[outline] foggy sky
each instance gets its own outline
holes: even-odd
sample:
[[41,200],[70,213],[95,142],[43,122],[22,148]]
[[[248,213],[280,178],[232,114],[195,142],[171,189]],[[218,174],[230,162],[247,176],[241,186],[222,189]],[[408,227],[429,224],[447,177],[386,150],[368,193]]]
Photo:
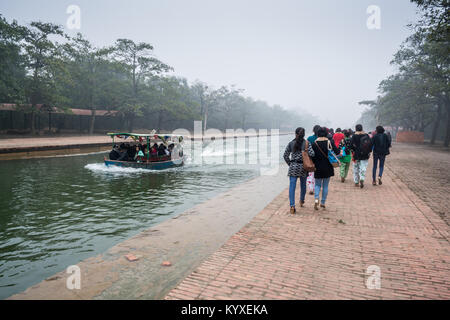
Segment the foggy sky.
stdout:
[[[129,38],[135,41],[150,42],[155,48],[155,56],[175,68],[174,75],[186,77],[190,82],[198,79],[216,87],[235,84],[245,90],[245,95],[291,109],[302,109],[329,121],[335,127],[352,127],[363,109],[357,101],[376,98],[378,83],[395,70],[388,64],[401,43],[411,32],[406,25],[417,20],[416,7],[407,0],[325,0],[321,1],[281,0],[149,0],[145,1],[91,0],[38,0],[34,1],[16,0],[0,0],[0,13],[10,21],[14,18],[20,23],[27,24],[35,20],[57,23],[65,27],[68,16],[65,9],[72,4],[81,7],[81,30],[65,30],[70,35],[80,32],[98,46],[111,45],[118,38]],[[378,5],[381,10],[381,30],[369,30],[366,26],[367,15],[366,10],[369,5]]]

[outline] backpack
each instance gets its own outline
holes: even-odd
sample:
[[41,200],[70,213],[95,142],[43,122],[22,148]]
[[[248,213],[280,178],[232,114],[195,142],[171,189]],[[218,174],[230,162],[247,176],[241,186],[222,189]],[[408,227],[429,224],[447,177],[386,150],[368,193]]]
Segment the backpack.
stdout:
[[372,150],[372,141],[368,134],[364,134],[360,139],[360,150],[361,154],[366,155],[370,154]]

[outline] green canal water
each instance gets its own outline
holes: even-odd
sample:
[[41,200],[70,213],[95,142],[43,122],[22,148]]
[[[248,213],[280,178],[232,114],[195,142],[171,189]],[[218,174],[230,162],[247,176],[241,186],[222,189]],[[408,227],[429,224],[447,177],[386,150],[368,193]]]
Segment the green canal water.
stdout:
[[[221,163],[242,154],[248,156],[257,151],[248,146],[230,153],[222,145],[223,141],[215,141],[202,150],[202,164],[197,164],[190,148],[184,150],[189,159],[184,167],[160,171],[127,168],[105,167],[102,161],[105,153],[21,160],[0,161],[0,300],[9,297],[82,260],[103,252],[114,245],[158,223],[174,216],[236,185],[258,176],[260,172],[258,165]],[[291,136],[280,136],[278,154],[281,154]],[[225,144],[239,142],[227,139]]]

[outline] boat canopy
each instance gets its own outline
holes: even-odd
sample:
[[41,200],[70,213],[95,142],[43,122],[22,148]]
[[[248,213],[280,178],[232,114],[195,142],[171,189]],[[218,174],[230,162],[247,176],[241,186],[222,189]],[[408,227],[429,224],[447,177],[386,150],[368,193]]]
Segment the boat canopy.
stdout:
[[139,140],[141,142],[147,139],[151,140],[149,141],[160,140],[166,144],[170,141],[172,142],[176,142],[181,143],[183,140],[183,136],[179,135],[167,134],[157,134],[151,133],[147,134],[131,133],[108,133],[106,134],[112,137],[112,138],[117,137],[121,139],[125,139],[130,138],[134,140],[134,141],[138,141]]

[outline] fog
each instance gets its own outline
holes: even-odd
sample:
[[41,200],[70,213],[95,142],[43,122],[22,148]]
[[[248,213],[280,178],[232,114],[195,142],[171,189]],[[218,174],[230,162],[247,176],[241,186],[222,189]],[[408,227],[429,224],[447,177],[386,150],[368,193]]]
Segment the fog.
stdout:
[[[118,38],[126,38],[153,44],[156,57],[174,68],[174,75],[185,77],[191,82],[197,79],[216,86],[233,84],[245,90],[245,95],[290,109],[307,111],[329,122],[334,127],[346,127],[353,126],[363,110],[358,101],[376,98],[378,83],[394,70],[389,63],[402,42],[411,32],[406,25],[417,20],[415,12],[415,5],[406,0],[300,1],[235,0],[219,1],[204,0],[124,1],[109,0],[83,1],[48,1],[1,0],[0,13],[9,20],[14,19],[23,24],[36,20],[51,22],[63,25],[70,36],[79,31],[98,46],[110,45]],[[81,29],[70,30],[65,26],[69,16],[66,12],[68,5],[77,4],[81,10]],[[377,5],[381,11],[380,29],[368,29],[366,22],[370,15],[366,12],[368,5]]]

